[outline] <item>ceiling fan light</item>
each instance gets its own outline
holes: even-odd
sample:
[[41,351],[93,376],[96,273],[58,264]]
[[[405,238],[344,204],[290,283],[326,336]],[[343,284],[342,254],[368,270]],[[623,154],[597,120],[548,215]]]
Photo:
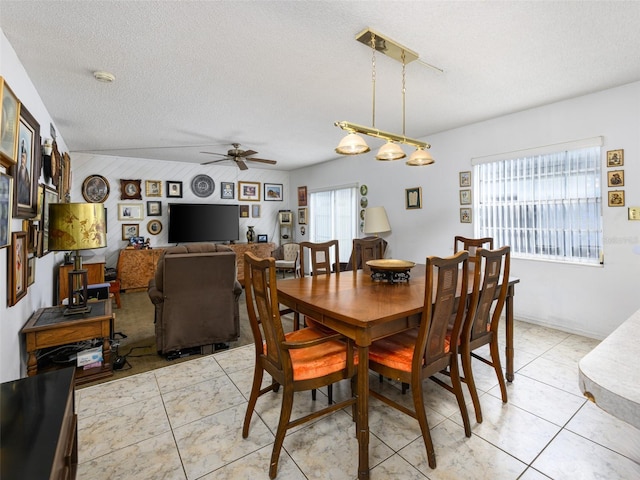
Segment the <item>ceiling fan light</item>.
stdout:
[[400,146],[390,141],[389,141],[381,147],[376,155],[376,160],[381,160],[388,161],[401,159],[407,156]]
[[365,141],[361,136],[354,133],[350,133],[343,138],[335,149],[336,153],[344,155],[356,155],[368,152],[371,150]]
[[407,165],[412,166],[424,166],[429,165],[435,163],[435,161],[429,152],[421,148],[417,148],[415,152],[413,152],[406,163]]

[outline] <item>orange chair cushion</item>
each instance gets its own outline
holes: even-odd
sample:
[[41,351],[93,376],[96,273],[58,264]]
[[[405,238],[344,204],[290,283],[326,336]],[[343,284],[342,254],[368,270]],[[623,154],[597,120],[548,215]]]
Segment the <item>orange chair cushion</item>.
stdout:
[[[332,340],[313,347],[294,349],[289,350],[293,368],[293,377],[294,381],[304,380],[321,377],[345,369],[347,365],[346,356],[347,349],[346,343],[336,340]],[[326,333],[312,328],[304,328],[285,334],[286,340],[290,342],[305,341],[326,337]],[[354,365],[357,365],[357,353],[354,348]],[[266,343],[264,347],[266,353]]]
[[[369,360],[378,364],[406,372],[411,371],[413,357],[418,334],[418,328],[414,328],[373,342],[369,349]],[[449,351],[449,338],[445,339],[445,351]]]

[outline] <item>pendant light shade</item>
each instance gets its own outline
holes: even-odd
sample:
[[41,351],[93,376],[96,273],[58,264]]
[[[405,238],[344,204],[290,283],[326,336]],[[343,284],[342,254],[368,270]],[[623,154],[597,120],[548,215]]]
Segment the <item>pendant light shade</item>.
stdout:
[[394,143],[389,141],[380,148],[376,156],[376,159],[381,160],[388,161],[401,159],[406,157],[405,153],[400,146]]
[[429,165],[435,163],[435,161],[429,152],[421,148],[417,148],[415,152],[413,152],[406,163],[407,165],[412,166],[422,166]]
[[336,153],[344,155],[355,155],[365,153],[370,151],[369,147],[365,141],[361,136],[354,133],[350,133],[341,140],[339,144],[335,149]]

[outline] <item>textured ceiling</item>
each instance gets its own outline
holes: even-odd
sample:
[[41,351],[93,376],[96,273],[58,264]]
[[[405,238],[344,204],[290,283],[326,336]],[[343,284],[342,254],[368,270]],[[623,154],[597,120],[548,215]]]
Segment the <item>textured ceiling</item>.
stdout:
[[[256,156],[279,161],[274,168],[288,170],[336,158],[334,149],[344,133],[332,124],[339,119],[371,126],[372,113],[371,51],[353,38],[367,26],[419,53],[421,60],[445,70],[442,74],[415,61],[406,67],[406,135],[429,141],[429,134],[640,80],[640,2],[604,1],[553,2],[375,1],[18,1],[0,0],[0,25],[25,68],[72,152],[99,152],[103,154],[200,163],[213,159],[199,151],[225,152],[233,141],[260,153]],[[402,133],[401,64],[380,54],[376,60],[376,128]],[[91,74],[96,70],[107,70],[117,77],[113,84],[98,83]],[[378,139],[367,139],[373,150],[383,143]]]

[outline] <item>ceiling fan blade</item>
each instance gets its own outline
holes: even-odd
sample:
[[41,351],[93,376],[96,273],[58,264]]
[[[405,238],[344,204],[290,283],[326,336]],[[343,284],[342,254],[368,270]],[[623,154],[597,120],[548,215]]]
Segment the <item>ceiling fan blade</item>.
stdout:
[[244,160],[253,161],[264,163],[275,165],[278,162],[274,160],[263,159],[259,158],[247,158]]
[[248,168],[248,167],[244,161],[238,158],[235,160],[240,170],[247,170]]
[[252,155],[259,153],[258,152],[251,150],[245,150],[247,151],[242,151],[239,153],[237,153],[237,156],[246,157]]
[[210,161],[201,163],[200,165],[207,165],[220,162],[226,161],[232,159],[227,158],[224,158],[220,159],[212,160]]
[[207,152],[203,151],[199,153],[203,154],[216,155],[227,157],[229,156],[227,154],[223,154],[214,152]]

